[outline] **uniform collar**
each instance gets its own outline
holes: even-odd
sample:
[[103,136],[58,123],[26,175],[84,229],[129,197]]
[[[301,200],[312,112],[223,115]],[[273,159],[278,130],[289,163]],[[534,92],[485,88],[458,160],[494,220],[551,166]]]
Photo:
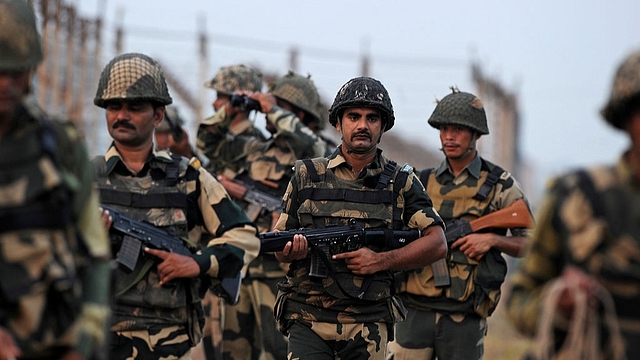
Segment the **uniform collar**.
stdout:
[[[105,159],[107,166],[106,171],[108,175],[119,165],[126,167],[122,158],[116,147],[113,141],[105,155]],[[157,150],[154,145],[146,161],[146,166],[153,163],[169,164],[173,162],[169,152],[165,150]],[[162,165],[161,168],[165,168]]]
[[[339,166],[346,166],[351,167],[346,161],[342,153],[342,145],[339,145],[336,149],[328,158],[329,159],[327,167],[331,169],[331,168],[335,168]],[[381,168],[385,165],[382,164],[384,158],[382,155],[382,149],[377,148],[377,153],[373,161],[364,168],[372,169]]]
[[[472,176],[477,179],[479,179],[481,174],[482,162],[480,157],[477,152],[475,156],[472,160],[465,168],[461,173],[468,172]],[[447,172],[452,175],[453,174],[446,159],[445,159],[436,170],[436,176],[439,176],[444,173]]]

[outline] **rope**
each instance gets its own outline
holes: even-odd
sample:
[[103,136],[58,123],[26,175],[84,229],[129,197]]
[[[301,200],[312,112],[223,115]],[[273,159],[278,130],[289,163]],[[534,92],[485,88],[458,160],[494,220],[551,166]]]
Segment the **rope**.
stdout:
[[[533,355],[535,360],[599,360],[603,359],[620,360],[625,360],[624,346],[616,315],[612,297],[604,287],[594,282],[594,295],[604,307],[604,324],[609,330],[610,339],[607,350],[600,347],[600,325],[598,320],[600,316],[595,308],[588,304],[590,294],[586,290],[581,288],[575,283],[560,277],[549,284],[543,291],[543,308],[536,334],[536,341],[537,345]],[[574,306],[565,341],[556,354],[554,348],[553,324],[557,311],[558,299],[565,290],[572,292],[574,299]]]

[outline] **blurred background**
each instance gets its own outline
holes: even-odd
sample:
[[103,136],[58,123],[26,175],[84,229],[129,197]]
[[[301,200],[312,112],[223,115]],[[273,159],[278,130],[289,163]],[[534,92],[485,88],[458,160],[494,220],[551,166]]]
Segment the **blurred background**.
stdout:
[[[214,91],[203,86],[223,66],[243,63],[263,72],[267,92],[269,83],[289,70],[310,75],[328,109],[341,85],[351,78],[364,75],[379,79],[388,88],[396,114],[396,126],[384,136],[382,146],[387,156],[420,169],[436,165],[442,160],[437,132],[426,124],[437,100],[449,94],[451,85],[480,96],[486,108],[491,133],[479,140],[480,155],[512,172],[523,186],[535,210],[547,178],[583,165],[616,161],[629,142],[623,134],[608,127],[598,114],[608,97],[614,72],[621,59],[640,45],[640,2],[635,0],[506,2],[502,1],[412,1],[348,0],[336,1],[250,0],[230,2],[199,0],[30,0],[39,18],[46,57],[35,76],[34,95],[51,113],[72,119],[83,130],[91,155],[104,152],[110,143],[102,110],[92,103],[101,69],[116,55],[127,52],[142,52],[156,59],[164,69],[172,97],[186,123],[192,143],[200,120],[213,114]],[[489,344],[498,335],[502,352],[519,341],[504,341],[504,336],[516,336],[507,324],[496,324],[489,331]],[[328,125],[324,133],[337,139],[336,131]],[[254,115],[254,121],[263,129],[264,116]],[[494,358],[488,343],[487,357]],[[500,307],[492,319],[500,319]]]

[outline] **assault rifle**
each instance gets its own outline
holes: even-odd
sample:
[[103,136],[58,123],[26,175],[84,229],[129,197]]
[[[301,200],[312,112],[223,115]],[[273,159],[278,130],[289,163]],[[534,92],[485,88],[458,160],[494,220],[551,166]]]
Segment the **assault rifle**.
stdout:
[[[469,221],[465,220],[455,219],[447,223],[447,227],[445,235],[448,246],[460,238],[484,229],[495,228],[501,228],[505,229],[512,228],[529,228],[533,226],[534,221],[524,200],[519,199],[509,206],[481,217]],[[448,267],[446,259],[441,259],[431,264],[434,277],[434,282],[436,287],[450,286],[450,280]]]
[[[253,187],[233,181],[225,176],[218,176],[218,180],[223,186],[230,196],[237,199],[243,200],[249,203],[249,205],[245,211],[245,212],[251,221],[255,221],[262,211],[263,209],[269,212],[280,212],[282,204],[282,199],[263,192],[258,190]],[[265,185],[278,187],[277,184],[264,180]]]
[[[193,253],[184,243],[179,237],[170,234],[163,230],[156,227],[152,224],[135,220],[108,206],[102,206],[103,209],[108,211],[113,220],[111,227],[108,231],[122,237],[122,243],[116,257],[116,261],[132,272],[135,268],[141,253],[142,246],[174,253],[191,257]],[[235,304],[238,300],[241,277],[241,272],[238,272],[236,276],[232,278],[221,278],[219,284],[213,286],[214,293],[231,304]]]
[[329,272],[327,266],[331,255],[345,252],[354,251],[364,246],[377,246],[389,249],[397,249],[421,237],[421,233],[419,229],[401,230],[375,229],[366,229],[356,223],[356,219],[350,219],[348,226],[337,226],[318,229],[301,229],[285,231],[269,232],[259,234],[261,245],[260,253],[264,253],[281,251],[289,241],[293,241],[294,235],[301,234],[305,236],[312,250],[310,271],[308,275],[326,278]]

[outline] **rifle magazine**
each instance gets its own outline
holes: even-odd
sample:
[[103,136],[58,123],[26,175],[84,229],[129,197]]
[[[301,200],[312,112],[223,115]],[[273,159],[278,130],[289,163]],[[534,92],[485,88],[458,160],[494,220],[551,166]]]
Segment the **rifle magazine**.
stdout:
[[431,264],[431,268],[433,273],[435,287],[445,287],[450,285],[450,280],[449,271],[446,259],[441,259],[436,261]]
[[142,242],[135,238],[127,235],[123,236],[123,241],[116,258],[116,261],[121,264],[130,271],[134,270],[137,263],[141,248]]

